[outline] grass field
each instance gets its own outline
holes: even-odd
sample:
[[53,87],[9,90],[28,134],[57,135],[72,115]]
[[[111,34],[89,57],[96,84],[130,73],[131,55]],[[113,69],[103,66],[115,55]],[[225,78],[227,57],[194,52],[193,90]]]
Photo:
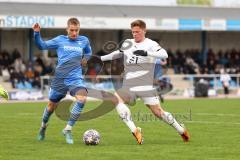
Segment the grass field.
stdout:
[[[73,133],[75,144],[71,145],[65,144],[65,138],[60,134],[66,122],[59,119],[54,115],[52,116],[45,141],[41,142],[36,140],[43,109],[46,103],[0,103],[0,160],[84,160],[97,160],[117,160],[121,159],[136,160],[148,159],[171,160],[175,159],[180,160],[186,160],[191,159],[196,160],[205,159],[228,160],[232,159],[239,160],[240,154],[240,99],[195,99],[193,100],[167,100],[164,104],[165,110],[174,113],[179,120],[183,121],[189,130],[191,135],[191,141],[188,143],[183,143],[180,137],[173,128],[156,119],[150,119],[142,117],[137,117],[136,113],[141,113],[141,115],[149,115],[149,112],[142,102],[138,102],[136,106],[131,107],[132,112],[135,114],[134,118],[138,126],[143,127],[145,142],[143,145],[137,145],[133,137],[126,126],[120,120],[117,115],[115,110],[99,118],[92,120],[78,122],[74,129]],[[97,146],[87,146],[82,143],[82,135],[88,128],[93,128],[99,131],[101,135],[101,143]],[[90,109],[97,104],[94,102],[88,102],[85,109]]]

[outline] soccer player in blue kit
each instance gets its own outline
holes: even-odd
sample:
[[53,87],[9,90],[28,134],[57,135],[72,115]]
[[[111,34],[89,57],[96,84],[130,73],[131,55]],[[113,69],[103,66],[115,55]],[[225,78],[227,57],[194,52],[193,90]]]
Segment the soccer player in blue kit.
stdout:
[[62,131],[65,137],[68,144],[73,144],[74,142],[72,136],[72,128],[78,119],[86,101],[87,94],[87,90],[85,86],[83,77],[82,72],[82,65],[86,65],[87,61],[90,57],[92,53],[90,44],[88,38],[84,36],[79,36],[80,26],[80,21],[76,18],[70,18],[67,22],[67,36],[63,35],[60,35],[52,39],[47,41],[43,41],[40,34],[40,25],[37,23],[33,25],[34,35],[35,42],[40,50],[53,49],[57,49],[58,63],[55,72],[55,74],[52,80],[51,85],[49,92],[49,101],[43,113],[42,122],[38,136],[38,140],[42,141],[45,137],[46,127],[47,129],[47,124],[51,115],[57,107],[59,101],[66,96],[67,92],[69,91],[71,96],[75,97],[77,101],[72,108],[69,120],[66,126]]

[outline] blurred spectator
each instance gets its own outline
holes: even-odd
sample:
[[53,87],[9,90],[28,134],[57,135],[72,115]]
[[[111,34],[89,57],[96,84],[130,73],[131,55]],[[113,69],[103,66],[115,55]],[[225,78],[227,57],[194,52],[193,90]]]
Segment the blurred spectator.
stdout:
[[226,70],[222,69],[221,71],[220,80],[222,83],[222,84],[224,91],[225,96],[227,96],[229,93],[229,84],[231,80],[231,78],[229,74],[224,71]]
[[42,75],[43,71],[43,70],[42,66],[41,66],[37,64],[35,64],[33,70],[34,68],[34,73],[35,71],[39,73],[39,75]]
[[16,85],[14,84],[16,84],[18,80],[18,76],[16,70],[15,72],[14,68],[10,68],[9,70],[10,74],[10,81],[12,85],[12,88],[16,88]]
[[16,68],[11,67],[9,70],[10,74],[10,81],[12,85],[13,88],[17,88],[17,85],[20,84],[24,86],[25,84],[25,78],[23,73],[22,72],[18,72],[14,69]]
[[55,68],[51,62],[52,61],[46,61],[45,69],[44,74],[52,75],[51,74],[53,73],[53,69]]
[[189,74],[195,74],[199,73],[199,67],[197,63],[195,62],[194,61],[191,57],[188,56],[185,61],[184,72],[184,73]]
[[34,78],[34,73],[32,68],[30,67],[28,67],[25,73],[25,77],[28,82],[32,83]]
[[86,74],[90,76],[90,82],[96,83],[95,82],[95,81],[97,73],[94,67],[94,65],[92,62],[90,65],[89,63],[88,69],[88,73]]
[[12,61],[13,63],[16,59],[21,58],[21,55],[19,51],[15,48],[13,52],[12,53],[12,57],[11,55],[12,59]]
[[40,89],[41,87],[40,73],[38,70],[35,70],[34,73],[33,81],[32,82],[32,86],[35,88]]
[[8,68],[10,66],[11,62],[10,56],[8,52],[5,50],[4,49],[1,53],[3,61],[2,64],[4,68]]
[[36,57],[35,63],[37,64],[35,65],[40,65],[42,68],[42,72],[45,72],[45,67],[46,69],[44,62],[41,57],[41,54],[38,54]]
[[15,71],[18,73],[21,73],[19,72],[24,73],[26,69],[25,63],[24,65],[22,58],[20,57],[16,59],[15,58],[14,65],[13,63]]

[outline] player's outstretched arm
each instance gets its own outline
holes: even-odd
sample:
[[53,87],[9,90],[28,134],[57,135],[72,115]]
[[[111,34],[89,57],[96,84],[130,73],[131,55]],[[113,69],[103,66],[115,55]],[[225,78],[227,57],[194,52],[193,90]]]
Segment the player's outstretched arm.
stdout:
[[42,50],[43,50],[51,48],[57,48],[57,41],[58,40],[54,39],[47,41],[43,41],[40,34],[41,27],[40,26],[38,23],[35,23],[32,28],[34,32],[34,37],[35,43],[41,51]]
[[165,49],[161,48],[162,49],[158,49],[156,52],[152,52],[143,50],[137,50],[133,52],[134,55],[143,56],[150,56],[162,59],[167,59],[168,57],[168,55]]
[[123,53],[123,52],[119,50],[115,50],[117,51],[114,51],[107,55],[103,56],[102,56],[99,58],[103,61],[115,60],[114,59],[120,58]]
[[44,45],[44,42],[41,37],[40,32],[41,28],[39,24],[37,23],[35,23],[32,28],[34,32],[34,37],[35,43],[38,47],[38,48],[42,50],[42,49],[46,49],[46,45]]

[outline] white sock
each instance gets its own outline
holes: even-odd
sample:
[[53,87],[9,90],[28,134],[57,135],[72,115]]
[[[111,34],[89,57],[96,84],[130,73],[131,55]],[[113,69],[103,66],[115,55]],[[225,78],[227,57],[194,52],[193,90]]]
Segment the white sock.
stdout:
[[132,133],[133,132],[136,130],[136,127],[133,121],[132,120],[131,113],[128,107],[123,103],[119,103],[116,107],[116,109],[120,117],[123,121],[128,126]]
[[71,126],[68,124],[67,124],[64,130],[72,130],[72,126]]
[[184,133],[184,129],[176,120],[172,115],[172,114],[168,112],[164,112],[161,116],[162,116],[162,120],[168,124],[172,126],[176,129],[179,134],[183,134]]
[[41,126],[42,128],[46,128],[47,126],[47,124],[43,122],[42,121]]

